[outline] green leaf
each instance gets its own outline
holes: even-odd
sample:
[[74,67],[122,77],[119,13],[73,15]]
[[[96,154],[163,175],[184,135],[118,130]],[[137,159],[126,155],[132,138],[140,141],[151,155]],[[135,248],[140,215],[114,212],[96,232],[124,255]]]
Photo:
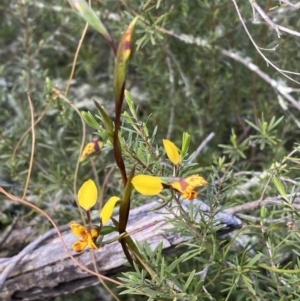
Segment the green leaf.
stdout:
[[182,158],[184,158],[188,151],[191,139],[190,135],[186,132],[184,132],[182,136],[182,141],[181,154]]
[[119,214],[119,232],[120,234],[126,231],[126,227],[127,225],[130,208],[130,198],[133,187],[131,181],[134,175],[135,171],[135,165],[134,165],[128,177],[127,183],[124,189],[124,192],[122,200],[120,207]]
[[251,126],[253,128],[259,132],[261,132],[261,129],[258,127],[253,123],[251,121],[245,120],[245,122]]
[[101,128],[97,121],[96,121],[94,117],[91,113],[91,112],[87,111],[89,112],[82,111],[81,114],[85,122],[91,127],[97,130],[99,130]]
[[193,279],[194,279],[195,271],[194,269],[190,274],[184,286],[184,291],[186,291],[190,285]]
[[282,197],[285,199],[286,198],[286,194],[285,189],[282,183],[279,179],[274,176],[273,178],[272,176],[272,180],[277,190],[281,196]]
[[86,22],[104,36],[104,37],[110,44],[112,41],[112,39],[109,33],[97,15],[94,11],[88,4],[85,0],[68,0],[70,4]]
[[128,90],[126,90],[124,91],[125,99],[126,101],[132,115],[132,116],[136,116],[136,114],[133,100],[131,96],[131,95]]
[[253,266],[261,257],[263,254],[261,253],[256,254],[252,259],[251,259],[247,265],[249,266]]
[[113,139],[114,127],[112,122],[108,115],[106,114],[105,110],[101,107],[99,103],[94,100],[94,103],[98,110],[100,115],[101,115],[102,119],[103,122],[108,135],[108,138],[111,142],[113,145]]
[[100,233],[100,235],[104,235],[102,236],[109,234],[113,232],[118,232],[118,229],[116,227],[110,226],[102,226]]

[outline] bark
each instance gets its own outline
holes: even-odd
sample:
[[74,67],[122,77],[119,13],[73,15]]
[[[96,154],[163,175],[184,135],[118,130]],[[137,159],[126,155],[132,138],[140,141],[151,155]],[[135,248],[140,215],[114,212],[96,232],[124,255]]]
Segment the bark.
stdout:
[[[64,250],[61,240],[55,235],[45,243],[35,248],[34,250],[22,257],[20,261],[16,264],[6,280],[0,292],[0,300],[44,300],[48,298],[74,292],[83,288],[98,284],[99,280],[96,276],[92,276],[77,266]],[[177,231],[168,231],[174,227],[170,222],[170,218],[174,218],[174,214],[172,214],[165,208],[153,211],[150,210],[158,206],[158,202],[153,202],[131,210],[127,230],[128,233],[135,231],[131,236],[135,241],[142,243],[146,241],[153,249],[161,242],[165,251],[174,251],[175,246],[189,239],[189,237],[182,237]],[[94,252],[99,272],[104,275],[108,276],[112,276],[121,271],[129,268],[123,265],[127,262],[124,256],[121,246],[117,241],[104,245]],[[241,221],[234,216],[223,212],[218,212],[213,218],[216,225],[224,227],[217,232],[221,234],[228,233],[241,227]],[[89,250],[77,254],[71,250],[71,244],[78,239],[68,230],[62,233],[64,241],[75,258],[91,270],[94,270],[92,255]],[[209,206],[199,201],[193,201],[193,206],[198,206],[200,210],[199,219],[211,214],[211,210]],[[9,259],[2,259],[0,262],[0,275],[4,273],[6,267],[13,262],[14,257]],[[110,237],[114,237],[118,234],[110,234]],[[182,203],[187,211],[186,203]],[[176,248],[176,252],[180,252],[180,248]],[[108,239],[106,235],[105,240]]]

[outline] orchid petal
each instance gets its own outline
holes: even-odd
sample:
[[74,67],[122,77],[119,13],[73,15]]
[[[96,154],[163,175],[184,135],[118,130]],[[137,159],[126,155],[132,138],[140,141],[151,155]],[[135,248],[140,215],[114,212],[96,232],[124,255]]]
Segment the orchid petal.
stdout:
[[197,193],[196,191],[191,188],[193,187],[189,187],[189,188],[185,190],[182,194],[182,197],[187,200],[193,200],[197,197]]
[[98,226],[93,225],[90,230],[90,234],[93,240],[94,239],[95,239],[99,236],[100,232],[100,227]]
[[89,235],[87,239],[87,245],[92,249],[97,249],[97,248],[96,244],[95,244],[93,239],[91,235]]
[[83,183],[83,184],[79,190],[78,193],[78,200],[79,204],[83,209],[87,211],[92,207],[95,205],[97,198],[97,194],[98,194],[96,185],[95,184],[93,180],[90,179]]
[[88,234],[87,229],[83,226],[74,221],[71,221],[70,226],[71,230],[74,235],[78,237],[82,237],[82,238],[86,236]]
[[174,189],[181,193],[182,193],[187,189],[188,185],[185,181],[184,179],[180,179],[178,180],[173,182],[170,186]]
[[193,175],[187,178],[185,178],[185,180],[188,184],[189,185],[195,187],[203,186],[203,185],[207,184],[206,180],[202,177],[198,175]]
[[181,158],[178,150],[176,146],[172,141],[165,139],[163,139],[163,144],[167,155],[169,159],[174,165],[178,165],[181,161]]

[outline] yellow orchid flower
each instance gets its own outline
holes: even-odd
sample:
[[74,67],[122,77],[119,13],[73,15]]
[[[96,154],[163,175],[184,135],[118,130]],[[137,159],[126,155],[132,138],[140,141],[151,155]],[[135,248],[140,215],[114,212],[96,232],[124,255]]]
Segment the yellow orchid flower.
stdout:
[[85,227],[74,221],[73,220],[70,224],[70,226],[71,230],[74,235],[81,238],[80,240],[75,242],[72,244],[72,248],[75,252],[79,252],[83,251],[86,246],[88,246],[93,249],[97,249],[95,242],[100,232],[100,228],[99,226]]
[[167,155],[169,159],[174,165],[178,165],[181,161],[181,157],[179,153],[178,149],[175,144],[171,141],[166,139],[163,139],[163,144]]
[[160,193],[164,188],[170,188],[182,194],[183,198],[188,200],[192,200],[198,195],[194,188],[205,185],[207,183],[204,178],[198,175],[193,175],[189,177],[185,178],[161,178],[153,176],[147,175],[138,175],[133,178],[131,182],[136,190],[140,193],[144,195],[156,195]]
[[195,199],[197,195],[197,193],[194,189],[197,187],[204,185],[208,183],[204,180],[204,178],[198,175],[193,175],[187,178],[180,178],[170,182],[170,186],[175,190],[181,193],[184,199],[191,200]]
[[[100,233],[102,227],[94,225],[90,227],[85,227],[74,221],[70,222],[70,228],[74,235],[81,238],[80,240],[73,243],[72,248],[75,252],[80,252],[85,249],[86,245],[93,249],[98,249],[95,243]],[[78,200],[79,204],[83,209],[87,211],[96,204],[97,196],[97,188],[93,180],[89,179],[88,181],[84,182],[78,192]],[[113,196],[106,203],[103,207],[100,214],[100,220],[102,225],[107,222],[110,218],[113,212],[113,210],[116,204],[120,199],[119,197]]]
[[[72,249],[76,252],[80,252],[82,251],[88,246],[93,249],[97,249],[97,247],[95,243],[97,239],[100,234],[100,227],[96,225],[94,225],[91,227],[85,227],[74,221],[73,220],[70,224],[70,226],[71,230],[74,235],[81,238],[80,240],[72,244]],[[121,199],[113,195],[109,200],[104,206],[101,212],[100,216],[102,223],[103,224],[107,222],[110,218],[111,216],[116,203]]]

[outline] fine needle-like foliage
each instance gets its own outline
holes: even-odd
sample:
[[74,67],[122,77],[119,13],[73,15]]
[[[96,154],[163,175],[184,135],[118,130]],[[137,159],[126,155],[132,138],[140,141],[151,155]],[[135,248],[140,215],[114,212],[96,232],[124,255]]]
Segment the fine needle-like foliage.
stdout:
[[[80,291],[81,285],[67,300],[145,300],[237,300],[300,300],[299,158],[299,50],[299,3],[287,1],[180,1],[162,0],[128,1],[90,1],[84,0],[32,1],[3,0],[0,6],[0,107],[0,199],[1,203],[0,226],[4,233],[1,237],[1,257],[13,259],[32,240],[49,229],[49,225],[55,227],[69,258],[76,256],[76,275],[86,274],[100,280],[99,286]],[[132,209],[155,201],[154,211],[164,215],[170,226],[152,240],[136,241],[134,234],[147,229],[155,235],[162,225],[154,223],[129,231],[130,215]],[[118,244],[128,263],[124,272],[111,278],[101,275],[96,257],[111,243]],[[15,274],[8,281],[1,266],[0,286],[8,293]],[[68,224],[67,234],[73,239],[66,245],[58,226]],[[94,267],[85,265],[84,256],[91,256]],[[68,287],[68,280],[62,276],[60,291]],[[31,227],[31,235],[18,235],[27,227]],[[35,290],[31,287],[25,292],[26,299]],[[22,236],[20,244],[9,245]],[[18,291],[16,297],[22,299],[22,292]]]

